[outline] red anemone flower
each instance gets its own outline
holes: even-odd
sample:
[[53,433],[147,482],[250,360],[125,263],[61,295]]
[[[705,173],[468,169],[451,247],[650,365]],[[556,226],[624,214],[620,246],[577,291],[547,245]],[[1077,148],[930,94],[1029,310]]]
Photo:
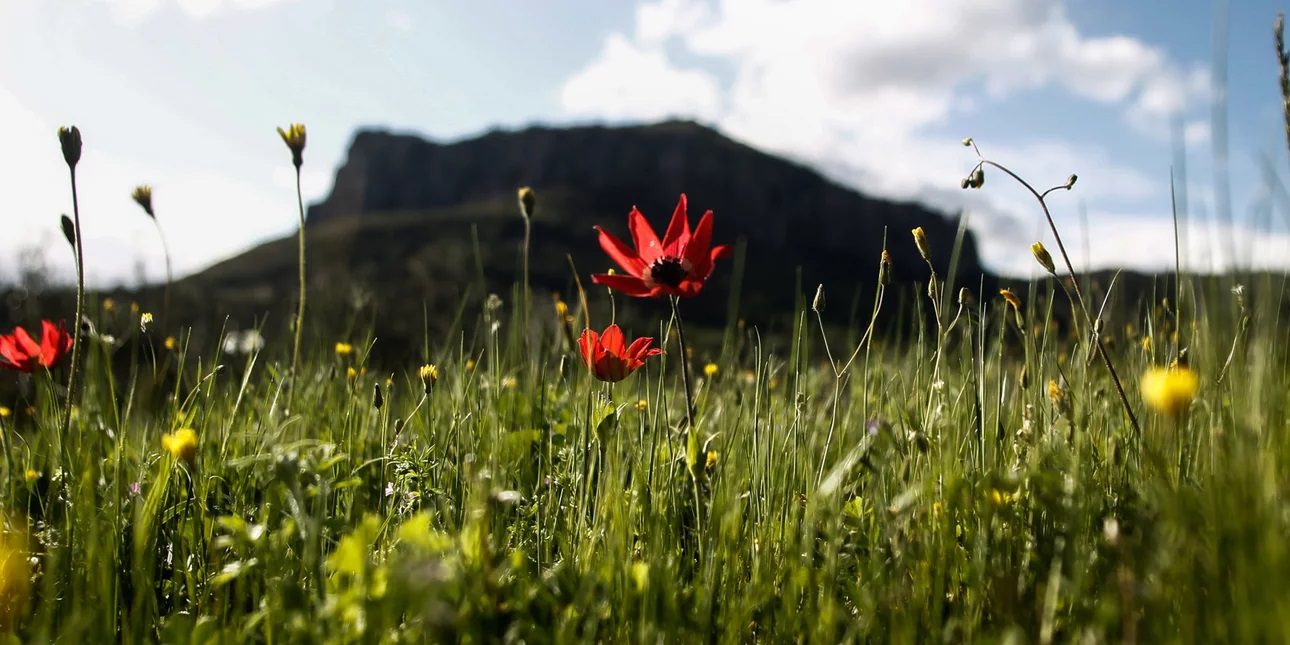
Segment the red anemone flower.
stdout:
[[584,330],[578,341],[580,350],[585,362],[592,373],[597,379],[611,383],[621,381],[643,365],[646,358],[662,354],[662,350],[658,348],[651,348],[654,339],[650,337],[640,337],[627,346],[622,330],[615,324],[611,324],[600,334],[590,329]]
[[593,276],[593,281],[630,296],[641,297],[657,297],[663,295],[692,297],[698,294],[711,273],[715,260],[728,256],[731,248],[727,245],[711,247],[713,212],[707,210],[692,233],[688,223],[686,194],[681,194],[672,219],[661,242],[640,211],[634,206],[629,215],[629,227],[636,249],[632,249],[618,238],[597,226],[601,248],[624,270],[625,275],[599,274]]
[[22,327],[16,327],[11,334],[0,335],[0,367],[31,373],[38,367],[51,368],[58,364],[71,348],[73,341],[72,336],[68,334],[62,322],[56,324],[45,319],[42,323],[42,336],[39,345]]

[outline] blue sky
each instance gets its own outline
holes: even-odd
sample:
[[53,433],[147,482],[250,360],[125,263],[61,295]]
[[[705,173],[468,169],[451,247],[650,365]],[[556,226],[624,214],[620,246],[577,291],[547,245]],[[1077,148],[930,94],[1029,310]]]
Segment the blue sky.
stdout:
[[[1012,274],[1030,275],[1029,242],[1044,238],[1038,213],[1021,191],[992,176],[983,191],[962,192],[957,183],[974,159],[958,140],[971,134],[988,154],[1041,184],[1059,184],[1073,171],[1081,177],[1075,191],[1054,198],[1055,213],[1076,248],[1078,265],[1162,268],[1173,265],[1168,176],[1180,130],[1187,150],[1185,261],[1195,269],[1290,264],[1287,212],[1268,209],[1266,166],[1285,182],[1287,162],[1270,29],[1278,7],[1269,0],[1234,0],[1226,9],[1207,0],[1018,0],[866,2],[819,0],[651,0],[640,2],[415,2],[411,0],[7,0],[0,4],[0,225],[0,278],[14,275],[23,250],[45,246],[45,262],[60,276],[70,275],[70,260],[58,232],[57,215],[71,208],[54,129],[77,123],[87,144],[80,172],[88,270],[102,285],[164,275],[156,234],[128,197],[134,184],[149,182],[180,273],[197,270],[259,241],[291,232],[295,222],[290,159],[273,128],[298,119],[309,126],[305,187],[310,200],[324,196],[355,128],[377,125],[447,139],[531,123],[637,122],[676,116],[696,118],[750,144],[809,163],[834,179],[873,194],[967,213],[990,266]],[[1227,119],[1232,209],[1223,209],[1214,179],[1213,63],[1220,16],[1227,16]]]

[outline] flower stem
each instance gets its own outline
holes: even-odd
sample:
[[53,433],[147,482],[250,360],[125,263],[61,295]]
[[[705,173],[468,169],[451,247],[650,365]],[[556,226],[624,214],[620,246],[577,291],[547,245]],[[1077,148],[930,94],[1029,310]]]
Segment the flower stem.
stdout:
[[82,349],[82,320],[84,313],[85,283],[84,277],[83,240],[79,210],[75,166],[70,164],[69,168],[73,205],[73,216],[75,232],[75,243],[77,281],[75,317],[73,321],[73,340],[68,379],[66,405],[64,411],[63,426],[63,437],[69,437],[72,414],[72,406],[76,400],[75,396]]
[[298,253],[299,257],[299,298],[295,324],[291,372],[293,382],[289,392],[288,409],[292,409],[293,400],[300,381],[297,373],[302,336],[306,299],[306,257],[305,234],[305,216],[301,188],[301,175],[300,166],[296,164],[296,187],[299,217]]
[[159,236],[162,247],[166,265],[166,282],[163,294],[163,304],[160,321],[160,327],[163,331],[168,329],[167,325],[169,320],[168,316],[171,302],[171,291],[173,280],[172,261],[167,240],[159,223],[154,216],[153,221]]
[[692,432],[695,426],[694,417],[694,409],[692,388],[689,376],[687,350],[682,321],[679,311],[679,298],[673,295],[670,300],[676,326],[681,357],[680,358],[682,380],[686,399],[687,431]]
[[[697,443],[696,427],[694,419],[694,409],[692,388],[689,376],[688,356],[682,321],[679,310],[679,298],[673,295],[670,300],[677,333],[680,355],[681,374],[686,401],[686,412],[687,424],[686,433],[687,457],[691,456],[689,449],[691,443]],[[700,476],[703,468],[696,462],[688,464],[692,483],[696,529],[701,559],[704,547],[703,514]],[[704,458],[700,456],[700,461]]]

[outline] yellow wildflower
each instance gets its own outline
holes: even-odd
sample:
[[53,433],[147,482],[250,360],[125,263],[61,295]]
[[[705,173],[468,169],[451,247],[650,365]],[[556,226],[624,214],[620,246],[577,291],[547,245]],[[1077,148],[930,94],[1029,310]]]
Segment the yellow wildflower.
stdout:
[[284,142],[292,152],[294,167],[299,168],[302,164],[302,157],[306,142],[306,129],[304,125],[299,123],[293,123],[285,130],[280,127],[276,129]]
[[709,470],[716,466],[719,460],[720,454],[716,451],[708,451],[706,455],[705,464],[705,469]]
[[164,341],[164,346],[166,350],[173,351],[177,348],[177,340],[172,336],[167,336]]
[[24,478],[26,482],[30,483],[34,482],[39,479],[40,475],[39,471],[30,468],[25,469]]
[[337,342],[334,347],[334,351],[336,355],[343,358],[351,356],[354,350],[352,344],[345,342]]
[[709,378],[715,377],[719,371],[719,367],[714,363],[707,363],[704,368],[704,375]]
[[1061,407],[1066,397],[1066,392],[1056,380],[1050,380],[1047,385],[1047,393],[1051,403],[1056,407]]
[[644,399],[640,399],[636,405],[636,409],[640,412],[646,412],[648,409],[648,401]]
[[11,409],[5,406],[0,406],[0,418],[5,418],[9,417],[12,413]]
[[1144,336],[1141,341],[1141,346],[1144,352],[1151,352],[1153,345],[1151,336]]
[[101,304],[102,308],[105,312],[113,312],[115,308],[115,301],[111,298],[104,298]]
[[198,449],[198,438],[193,428],[181,428],[172,433],[164,435],[161,440],[163,449],[168,452],[176,459],[191,463],[197,455]]
[[472,359],[467,359],[464,367],[468,371],[473,371],[477,363]]
[[1164,415],[1175,417],[1186,411],[1196,394],[1199,386],[1199,378],[1195,372],[1184,366],[1175,366],[1168,368],[1152,367],[1143,376],[1140,383],[1141,394],[1145,403],[1151,408]]
[[352,366],[346,367],[346,376],[347,380],[352,381],[356,380],[359,375],[358,371]]
[[418,375],[423,385],[427,394],[438,379],[440,374],[439,368],[433,364],[425,364],[420,367],[418,371]]

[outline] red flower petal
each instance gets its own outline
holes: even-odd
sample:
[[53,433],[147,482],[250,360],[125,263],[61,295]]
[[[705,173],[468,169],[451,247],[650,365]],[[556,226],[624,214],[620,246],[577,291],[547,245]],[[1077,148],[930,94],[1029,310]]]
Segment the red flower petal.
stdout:
[[15,327],[13,334],[18,347],[23,353],[29,357],[35,357],[39,355],[40,351],[40,347],[27,331],[21,327]]
[[702,216],[688,244],[684,250],[685,258],[690,262],[692,274],[699,279],[705,279],[711,274],[713,262],[709,255],[709,250],[711,243],[713,220],[713,211],[708,210]]
[[[639,363],[649,356],[654,354],[649,354],[649,347],[655,340],[651,337],[639,337],[626,349],[626,356],[635,363]],[[658,351],[656,347],[654,351]]]
[[690,277],[683,280],[676,289],[674,295],[687,298],[697,296],[701,291],[704,285],[704,280],[694,277]]
[[629,296],[640,297],[655,295],[653,290],[645,284],[643,280],[634,276],[624,275],[597,274],[592,276],[593,283],[602,285]]
[[71,339],[61,324],[55,325],[52,321],[44,320],[42,324],[42,338],[40,358],[41,365],[47,368],[51,368],[59,362],[71,344]]
[[32,367],[27,356],[17,348],[15,335],[0,335],[0,366],[10,369],[27,372],[32,371]]
[[578,340],[579,348],[586,364],[590,367],[594,364],[595,351],[599,344],[598,332],[590,329],[584,329]]
[[674,257],[680,257],[690,238],[690,232],[687,214],[687,196],[682,192],[663,240],[663,254]]
[[646,263],[630,248],[624,242],[601,227],[596,225],[595,229],[599,235],[598,240],[601,247],[611,259],[619,265],[626,273],[635,276],[640,276],[646,268]]
[[647,266],[663,254],[662,246],[656,234],[644,216],[634,205],[629,215],[629,228],[637,249],[637,255]]
[[625,339],[620,327],[615,324],[610,324],[604,331],[601,336],[601,342],[606,352],[619,357],[623,356],[625,348]]

